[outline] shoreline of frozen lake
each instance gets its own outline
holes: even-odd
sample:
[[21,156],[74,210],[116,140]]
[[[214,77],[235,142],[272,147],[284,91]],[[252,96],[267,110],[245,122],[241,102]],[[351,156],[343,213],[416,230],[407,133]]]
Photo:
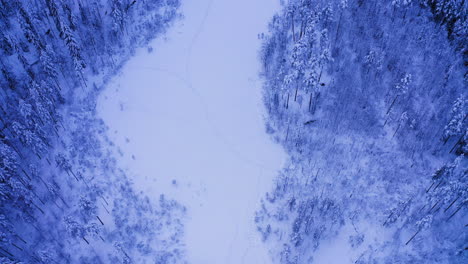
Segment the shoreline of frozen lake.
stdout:
[[260,47],[259,33],[266,32],[268,21],[279,8],[279,4],[268,0],[250,1],[226,1],[202,0],[182,2],[183,19],[170,29],[165,40],[157,39],[150,44],[155,50],[149,54],[146,49],[139,49],[134,57],[129,60],[118,75],[112,79],[98,101],[98,113],[109,127],[110,137],[122,151],[123,156],[118,159],[119,166],[125,169],[134,182],[136,189],[147,195],[155,202],[161,193],[180,202],[188,209],[185,239],[188,262],[193,263],[272,263],[266,248],[261,241],[254,222],[255,213],[264,194],[270,190],[277,171],[281,169],[286,156],[280,146],[275,144],[264,131],[264,111],[261,99],[261,81],[258,76],[259,68],[258,51]]

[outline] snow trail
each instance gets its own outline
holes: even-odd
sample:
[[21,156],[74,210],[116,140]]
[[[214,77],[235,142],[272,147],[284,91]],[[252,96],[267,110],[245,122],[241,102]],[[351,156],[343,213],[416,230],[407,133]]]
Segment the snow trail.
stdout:
[[285,155],[279,145],[274,144],[264,131],[263,110],[261,99],[261,82],[258,77],[260,67],[257,53],[261,45],[256,34],[266,31],[266,24],[280,5],[275,0],[259,0],[255,1],[199,0],[182,2],[183,20],[169,30],[167,39],[152,41],[153,53],[141,48],[124,67],[120,74],[111,81],[98,102],[98,112],[110,128],[111,138],[122,151],[119,163],[133,178],[136,187],[156,202],[161,193],[184,204],[188,211],[185,240],[189,262],[194,264],[249,263],[271,263],[267,250],[261,242],[254,225],[255,212],[264,193],[270,190],[275,173],[282,167]]

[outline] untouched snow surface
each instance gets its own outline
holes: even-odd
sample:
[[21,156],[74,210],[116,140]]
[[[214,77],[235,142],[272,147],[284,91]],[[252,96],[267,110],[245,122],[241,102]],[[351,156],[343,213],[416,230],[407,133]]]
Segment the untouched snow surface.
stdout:
[[261,242],[254,223],[254,214],[261,198],[270,188],[277,171],[282,167],[285,155],[279,145],[274,144],[264,131],[263,106],[261,99],[261,82],[258,77],[259,63],[257,52],[260,44],[257,34],[266,31],[267,22],[279,7],[278,1],[268,0],[251,1],[247,0],[230,1],[224,0],[183,1],[182,12],[184,19],[170,30],[166,40],[157,40],[149,45],[155,49],[151,52],[141,49],[123,68],[120,75],[113,79],[101,96],[98,105],[99,114],[110,128],[111,137],[121,150],[120,164],[133,177],[136,187],[156,201],[161,193],[178,200],[187,207],[188,217],[185,238],[189,263],[271,263],[267,250]]

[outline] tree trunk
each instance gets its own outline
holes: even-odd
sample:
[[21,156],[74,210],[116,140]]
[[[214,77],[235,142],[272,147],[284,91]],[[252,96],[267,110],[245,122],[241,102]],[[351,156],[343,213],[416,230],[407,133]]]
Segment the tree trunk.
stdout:
[[388,115],[397,99],[399,96],[398,94],[394,99],[387,111],[386,114],[387,115]]
[[295,36],[294,21],[294,13],[292,13],[291,15],[292,31],[293,41],[295,44],[296,40]]
[[451,149],[449,152],[449,153],[453,153],[452,152],[456,147],[462,140],[464,136],[463,134]]
[[405,244],[406,245],[408,245],[415,237],[421,230],[420,228]]
[[426,193],[430,192],[429,191],[435,183],[435,181],[433,181],[429,188],[426,190]]
[[457,198],[453,200],[450,204],[444,211],[444,213],[453,206],[453,205],[460,197],[459,195]]
[[311,111],[312,99],[312,91],[310,94],[309,105],[308,110],[309,108],[309,113]]
[[104,227],[104,224],[100,217],[98,216],[95,217],[100,221],[100,222]]
[[295,95],[294,101],[296,102],[297,98],[298,90],[298,86],[296,86]]
[[454,215],[460,211],[460,209],[465,205],[461,204],[463,205],[460,205],[456,211],[451,215],[450,216],[447,220],[448,221],[449,220],[454,216],[456,216]]
[[393,138],[394,138],[398,131],[401,125],[401,123],[399,123],[396,130],[395,131],[392,137]]

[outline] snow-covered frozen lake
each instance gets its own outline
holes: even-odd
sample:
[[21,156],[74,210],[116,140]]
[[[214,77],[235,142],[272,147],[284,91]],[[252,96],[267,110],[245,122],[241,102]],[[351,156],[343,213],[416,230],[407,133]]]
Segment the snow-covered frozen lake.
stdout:
[[261,82],[258,77],[259,65],[257,52],[261,46],[257,34],[265,31],[268,22],[279,7],[278,1],[268,0],[236,0],[193,0],[181,2],[184,19],[168,30],[167,39],[156,40],[152,44],[153,50],[150,54],[146,48],[138,50],[137,54],[125,65],[120,74],[113,79],[101,96],[98,105],[99,114],[110,128],[111,138],[122,151],[123,155],[119,160],[121,166],[131,175],[137,188],[156,201],[161,193],[177,200],[186,206],[188,211],[185,239],[189,263],[270,263],[267,250],[261,242],[254,223],[254,214],[261,198],[271,188],[272,183],[286,156],[280,146],[275,144],[264,131],[263,110],[261,99]]

